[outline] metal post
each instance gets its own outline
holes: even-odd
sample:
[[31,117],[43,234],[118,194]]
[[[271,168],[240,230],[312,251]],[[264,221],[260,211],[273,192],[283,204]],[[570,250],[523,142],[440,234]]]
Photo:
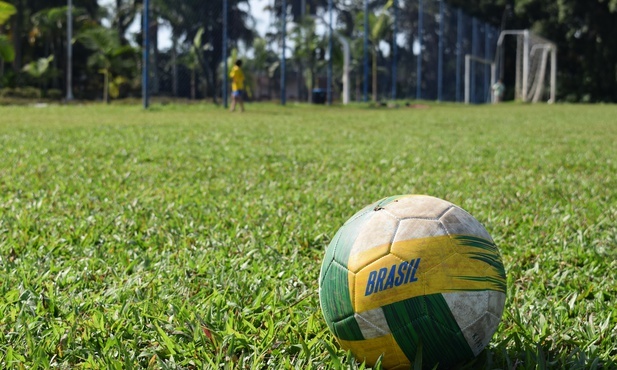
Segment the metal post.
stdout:
[[369,73],[368,62],[368,38],[369,28],[368,5],[368,0],[364,0],[364,36],[363,65],[364,63],[363,70],[364,74],[363,97],[363,101],[366,102],[368,101],[368,77]]
[[[473,17],[472,20],[472,56],[477,57],[478,55],[478,22],[477,18]],[[476,62],[472,62],[470,69],[470,78],[472,79],[470,88],[471,92],[471,102],[477,103],[476,98]]]
[[457,12],[457,40],[456,63],[456,101],[461,103],[461,68],[463,49],[462,51],[463,28],[462,20],[463,16],[462,9],[459,8]]
[[72,90],[72,46],[73,26],[73,22],[72,13],[73,9],[72,0],[68,0],[67,13],[67,70],[66,81],[67,85],[66,100],[69,101],[73,100],[74,98]]
[[333,69],[333,23],[333,0],[329,0],[328,3],[329,20],[328,25],[329,34],[328,47],[328,52],[329,56],[327,74],[327,90],[326,88],[327,95],[327,99],[328,105],[332,105],[332,91]]
[[398,21],[398,0],[393,0],[393,11],[394,15],[393,24],[393,40],[392,63],[392,80],[391,99],[396,101],[397,95],[397,57],[398,52],[397,37],[398,29],[397,25]]
[[284,105],[286,104],[286,55],[285,57],[286,51],[286,27],[287,7],[286,0],[282,0],[282,27],[281,31],[282,39],[281,64],[281,75],[280,79],[281,89],[281,104]]
[[438,53],[438,101],[442,102],[443,98],[443,52],[444,44],[443,40],[444,36],[444,0],[439,0],[439,15],[440,13],[439,22],[439,30]]
[[527,102],[528,85],[529,77],[529,31],[525,29],[524,33],[523,48],[523,64],[522,68],[523,72],[522,81],[522,98],[523,102]]
[[464,77],[465,85],[465,91],[464,100],[465,104],[469,104],[470,102],[470,72],[471,56],[469,55],[465,55],[465,73]]
[[149,49],[150,45],[149,24],[149,0],[144,0],[143,7],[143,33],[144,31],[143,39],[143,47],[142,70],[142,92],[143,106],[146,110],[149,106]]
[[422,98],[421,92],[422,70],[422,62],[423,28],[423,0],[418,0],[418,36],[419,50],[417,58],[417,78],[416,95],[416,99],[419,100]]
[[[490,66],[485,64],[484,71],[484,95],[486,98],[486,103],[491,101],[490,83]],[[485,37],[484,59],[487,60],[490,58],[490,28],[488,23],[484,23]]]
[[[496,82],[496,74],[497,72],[495,63],[492,63],[490,67],[491,73],[491,80],[490,87],[492,88],[492,87]],[[494,102],[494,96],[492,93],[492,89],[489,92],[489,102]]]
[[550,98],[549,103],[555,103],[556,101],[556,85],[557,63],[557,49],[554,45],[551,49],[551,61],[550,84]]
[[228,48],[228,0],[223,0],[223,29],[222,44],[223,80],[223,87],[222,91],[223,95],[223,104],[226,109],[228,106],[228,83],[229,85],[228,77],[228,54],[227,56]]

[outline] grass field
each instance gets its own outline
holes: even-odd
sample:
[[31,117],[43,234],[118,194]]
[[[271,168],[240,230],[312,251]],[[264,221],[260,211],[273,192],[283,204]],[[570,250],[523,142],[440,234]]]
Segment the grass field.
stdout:
[[482,222],[500,247],[508,276],[508,296],[502,322],[489,347],[466,368],[509,369],[617,369],[617,106],[536,105],[464,106],[443,104],[421,109],[336,108],[300,106],[249,105],[247,113],[233,114],[212,106],[155,106],[148,112],[136,106],[0,107],[0,368],[109,368],[342,369],[363,367],[337,346],[322,317],[317,294],[319,270],[326,246],[343,222],[362,207],[388,195],[414,193],[434,195],[460,205]]

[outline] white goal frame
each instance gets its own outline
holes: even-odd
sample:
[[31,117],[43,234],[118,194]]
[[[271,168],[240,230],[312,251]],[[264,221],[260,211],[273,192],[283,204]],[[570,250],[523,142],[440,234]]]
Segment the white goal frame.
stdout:
[[[476,62],[487,65],[490,65],[491,71],[490,87],[492,88],[493,85],[496,81],[496,65],[494,61],[489,60],[481,58],[469,54],[465,54],[465,63],[464,86],[464,100],[465,104],[470,104],[471,86],[471,63]],[[492,94],[489,94],[490,98],[486,98],[492,100]]]
[[[549,103],[555,103],[556,93],[557,55],[557,48],[556,44],[532,33],[526,29],[524,30],[505,30],[501,32],[497,44],[495,60],[496,65],[500,66],[500,77],[503,78],[504,68],[504,52],[503,43],[506,36],[517,36],[516,66],[515,79],[515,99],[525,102],[537,103],[541,100],[544,93],[547,64],[550,56],[550,75],[549,84],[550,94]],[[541,53],[538,57],[537,53]]]

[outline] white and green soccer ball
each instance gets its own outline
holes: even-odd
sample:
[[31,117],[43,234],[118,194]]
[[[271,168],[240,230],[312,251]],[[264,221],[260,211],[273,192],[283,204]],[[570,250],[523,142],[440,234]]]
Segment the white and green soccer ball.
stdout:
[[487,346],[501,319],[506,297],[506,275],[499,251],[487,231],[473,216],[454,204],[434,197],[419,195],[402,195],[383,199],[364,208],[352,217],[340,228],[327,249],[320,273],[319,286],[320,303],[326,322],[343,349],[350,350],[358,361],[374,365],[380,357],[384,369],[406,369],[410,367],[421,352],[423,368],[437,367],[446,369],[474,358]]

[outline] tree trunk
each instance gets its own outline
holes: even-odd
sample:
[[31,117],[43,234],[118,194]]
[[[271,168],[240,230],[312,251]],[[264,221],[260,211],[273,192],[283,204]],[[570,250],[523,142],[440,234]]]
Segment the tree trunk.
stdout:
[[19,0],[15,2],[16,14],[11,18],[13,19],[11,29],[12,38],[15,55],[13,62],[13,68],[16,74],[19,74],[22,68],[22,57],[23,51],[22,47],[24,8],[23,0]]

